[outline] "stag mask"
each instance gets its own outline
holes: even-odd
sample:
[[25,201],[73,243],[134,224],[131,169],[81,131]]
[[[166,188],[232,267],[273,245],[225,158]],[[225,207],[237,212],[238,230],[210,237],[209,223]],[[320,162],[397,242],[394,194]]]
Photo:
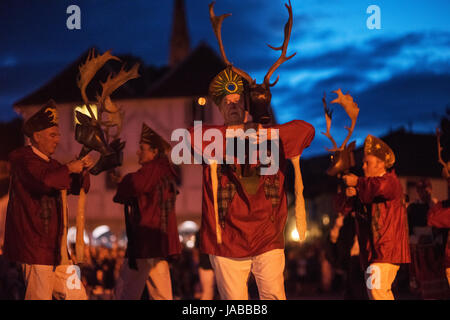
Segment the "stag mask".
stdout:
[[293,14],[291,4],[289,0],[289,5],[285,4],[289,14],[289,17],[284,29],[284,40],[282,45],[278,47],[269,46],[272,50],[281,51],[281,55],[275,63],[270,68],[264,78],[264,82],[261,84],[257,84],[255,80],[251,78],[249,74],[242,70],[232,65],[226,56],[222,40],[221,32],[221,28],[223,20],[232,14],[224,14],[219,16],[215,16],[214,9],[215,2],[212,2],[209,6],[211,23],[218,42],[222,57],[226,65],[230,67],[238,74],[248,82],[248,94],[246,103],[254,122],[264,124],[268,124],[272,117],[270,110],[271,94],[270,87],[273,87],[278,81],[279,77],[272,83],[270,83],[270,79],[275,70],[283,63],[295,56],[296,52],[290,56],[286,56],[289,41],[293,23]]
[[[90,107],[86,92],[87,86],[95,75],[103,66],[109,60],[115,60],[120,61],[120,59],[110,54],[110,50],[97,57],[93,49],[89,54],[85,63],[78,68],[80,72],[77,81],[84,102],[90,114],[90,117],[77,111],[76,117],[80,123],[76,125],[75,137],[78,142],[83,145],[80,155],[81,158],[92,150],[98,151],[101,155],[99,160],[96,164],[90,171],[93,175],[97,175],[104,171],[112,169],[122,164],[123,154],[123,149],[126,142],[121,142],[118,138],[122,130],[123,114],[119,108],[111,101],[110,95],[118,88],[129,80],[139,77],[138,70],[140,64],[135,64],[130,70],[126,71],[123,66],[117,75],[110,74],[102,85],[102,92],[101,96],[97,95],[97,105],[100,106],[98,119],[96,119]],[[110,117],[105,121],[102,120],[102,115],[105,111]],[[115,135],[110,135],[110,130],[113,126],[117,129]],[[112,142],[108,144],[109,140],[113,140]]]
[[354,130],[359,112],[359,108],[350,95],[343,95],[341,89],[334,91],[339,96],[330,103],[337,103],[343,107],[352,122],[350,128],[346,127],[348,134],[341,146],[338,148],[336,143],[330,133],[332,115],[332,111],[327,107],[325,93],[322,100],[324,107],[327,128],[327,132],[322,132],[326,137],[330,139],[333,144],[333,149],[326,149],[332,153],[331,158],[331,164],[326,173],[331,176],[336,176],[348,172],[350,168],[355,166],[354,154],[353,154],[355,147],[355,140],[347,146],[347,144]]

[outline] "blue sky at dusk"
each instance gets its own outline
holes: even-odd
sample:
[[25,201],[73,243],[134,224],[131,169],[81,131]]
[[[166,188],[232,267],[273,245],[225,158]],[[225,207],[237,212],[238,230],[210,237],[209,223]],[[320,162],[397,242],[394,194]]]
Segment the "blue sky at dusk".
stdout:
[[[278,121],[282,123],[295,119],[304,119],[316,127],[316,138],[305,156],[321,153],[330,142],[319,133],[326,128],[321,99],[325,91],[329,102],[335,96],[331,91],[341,88],[352,95],[360,108],[360,115],[354,135],[359,146],[368,133],[380,136],[401,127],[418,132],[433,132],[450,101],[450,1],[446,0],[371,0],[292,0],[294,22],[288,54],[297,52],[296,56],[278,68],[273,77],[280,75],[280,80],[272,90],[272,103]],[[162,66],[167,64],[172,17],[173,1],[125,0],[87,0],[81,1],[49,0],[45,1],[1,0],[0,5],[0,121],[7,121],[16,116],[12,109],[13,103],[43,85],[93,45],[102,51],[112,49],[114,54],[130,54],[140,57],[149,65]],[[224,44],[229,60],[246,71],[260,83],[267,71],[278,57],[278,53],[267,47],[267,43],[277,46],[283,41],[283,28],[288,16],[283,0],[216,0],[215,14],[231,12],[232,16],[224,21],[222,31]],[[208,8],[209,0],[185,0],[188,26],[192,49],[203,40],[218,52],[218,47],[210,24]],[[346,134],[345,127],[350,121],[339,107],[335,106],[332,133],[341,142]],[[81,30],[67,30],[66,25],[66,7],[76,3],[81,9]],[[365,12],[370,5],[378,5],[381,11],[381,30],[369,30],[365,23],[370,14]]]

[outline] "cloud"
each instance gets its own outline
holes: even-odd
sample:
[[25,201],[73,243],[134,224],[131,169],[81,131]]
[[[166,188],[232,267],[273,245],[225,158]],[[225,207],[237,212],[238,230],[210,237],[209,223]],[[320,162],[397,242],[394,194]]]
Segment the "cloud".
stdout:
[[[427,72],[417,73],[414,69],[368,87],[361,91],[355,91],[348,87],[351,95],[361,108],[354,135],[358,143],[362,143],[365,137],[369,133],[380,136],[390,131],[403,127],[409,128],[416,131],[432,133],[450,101],[450,74],[438,74]],[[337,76],[319,82],[309,92],[299,92],[289,95],[286,88],[284,94],[289,97],[280,105],[274,105],[277,118],[284,122],[294,119],[303,119],[313,124],[316,129],[316,138],[319,131],[325,131],[325,124],[321,100],[323,93],[323,84],[333,86],[333,89],[346,82],[350,84],[358,81],[358,77]],[[332,128],[332,134],[341,142],[347,133],[344,129],[351,121],[338,105],[328,105],[334,109]],[[323,153],[323,148],[330,143],[325,139],[319,137],[311,146],[305,156],[309,156]],[[331,101],[335,95],[327,91],[327,101]]]

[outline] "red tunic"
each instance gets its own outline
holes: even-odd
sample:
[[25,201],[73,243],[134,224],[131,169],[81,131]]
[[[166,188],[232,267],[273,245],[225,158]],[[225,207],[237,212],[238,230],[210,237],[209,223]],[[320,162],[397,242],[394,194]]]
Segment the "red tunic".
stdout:
[[134,258],[154,258],[158,257],[162,258],[181,253],[181,246],[178,233],[175,211],[176,186],[175,183],[177,175],[166,157],[161,157],[145,163],[137,172],[127,174],[119,185],[113,201],[128,205],[133,203],[137,204],[136,210],[131,210],[131,224],[132,235],[127,235],[128,239],[133,238],[134,247],[130,249],[130,240],[127,250],[128,257],[131,249],[134,253]]
[[[440,202],[434,206],[429,210],[428,215],[428,225],[438,228],[445,229],[450,229],[450,207],[444,207],[442,202]],[[447,238],[445,250],[445,263],[444,261],[445,268],[450,268],[450,235],[447,233]]]
[[[285,124],[272,127],[279,130],[280,141],[279,164],[279,171],[274,175],[261,175],[258,184],[256,194],[249,194],[242,185],[240,180],[234,170],[228,170],[221,175],[219,183],[222,190],[232,190],[232,196],[227,207],[227,212],[222,221],[222,243],[217,243],[216,226],[210,165],[203,165],[202,223],[200,233],[200,250],[204,253],[213,255],[237,258],[255,256],[271,250],[284,248],[284,237],[283,233],[287,217],[287,204],[284,184],[287,159],[300,155],[304,149],[308,147],[313,139],[315,134],[314,127],[306,122],[300,120],[296,120]],[[216,128],[225,134],[226,127],[222,126]],[[275,198],[267,195],[271,192],[276,193]],[[273,209],[273,201],[279,204]],[[204,130],[212,127],[203,126]],[[190,132],[193,138],[193,127]],[[227,146],[224,145],[224,153]]]
[[366,259],[366,263],[381,262],[396,264],[411,263],[406,209],[403,200],[403,191],[400,183],[394,171],[382,175],[382,177],[359,177],[356,188],[362,205],[357,215],[358,227],[358,235],[360,244],[361,256]]
[[[60,258],[60,243],[63,231],[62,220],[62,205],[60,190],[68,189],[68,193],[79,194],[80,184],[80,175],[70,175],[67,166],[53,159],[46,161],[34,153],[31,147],[27,146],[13,151],[9,156],[11,167],[11,183],[5,227],[5,237],[4,246],[5,256],[11,261],[30,264],[51,265],[58,265]],[[83,186],[87,193],[89,187],[89,174],[83,180]]]

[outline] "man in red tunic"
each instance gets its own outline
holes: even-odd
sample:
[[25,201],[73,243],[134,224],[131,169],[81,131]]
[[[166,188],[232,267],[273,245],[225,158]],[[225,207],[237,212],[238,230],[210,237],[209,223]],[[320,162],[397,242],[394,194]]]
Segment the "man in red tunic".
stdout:
[[57,112],[55,103],[51,100],[29,119],[24,124],[24,134],[30,138],[31,145],[14,150],[9,156],[9,160],[11,167],[11,183],[5,229],[4,254],[11,261],[21,263],[26,287],[25,299],[39,300],[52,299],[52,295],[57,298],[70,299],[86,299],[86,293],[73,267],[66,265],[60,265],[61,253],[61,240],[63,235],[61,190],[66,189],[73,194],[78,194],[81,186],[88,192],[89,186],[89,177],[88,173],[80,175],[85,168],[93,166],[92,159],[88,156],[81,160],[75,160],[64,165],[51,158],[59,143],[60,137]]
[[363,165],[364,177],[358,177],[352,174],[346,175],[343,178],[347,186],[346,193],[348,197],[354,197],[354,208],[356,212],[358,238],[360,246],[360,255],[363,267],[366,271],[366,284],[369,298],[373,300],[394,300],[391,287],[401,264],[410,262],[410,253],[406,210],[403,200],[403,192],[400,182],[395,173],[391,168],[395,162],[394,154],[387,144],[372,135],[368,135],[364,144],[364,154]]
[[[255,277],[261,299],[286,299],[283,274],[285,265],[284,246],[284,229],[287,217],[287,203],[284,183],[288,159],[300,156],[302,152],[312,142],[315,132],[313,126],[301,120],[295,120],[283,125],[272,126],[273,132],[278,131],[279,143],[272,141],[272,157],[279,158],[277,170],[269,174],[262,174],[263,167],[260,161],[252,165],[248,160],[253,156],[249,153],[245,164],[236,163],[236,155],[214,155],[215,158],[229,158],[224,164],[211,162],[203,165],[202,222],[200,233],[200,251],[208,254],[215,273],[217,285],[221,298],[225,300],[248,300],[247,280],[251,271]],[[245,129],[255,125],[245,122],[244,90],[242,78],[227,67],[214,78],[210,86],[210,96],[218,107],[224,119],[224,126],[203,126],[203,130],[214,129],[221,132],[224,153],[228,143],[233,143],[233,139],[242,139],[242,135],[229,129]],[[196,154],[202,154],[209,147],[193,140],[193,148]],[[196,126],[190,130],[191,136],[195,138]],[[230,156],[233,160],[229,163]]]
[[173,300],[169,266],[166,259],[170,256],[181,254],[181,247],[177,227],[175,211],[175,203],[177,191],[176,182],[178,176],[165,153],[170,149],[170,145],[148,126],[143,124],[139,149],[137,153],[141,169],[136,172],[128,174],[123,178],[118,187],[114,201],[125,205],[128,245],[126,255],[115,290],[115,299],[136,300],[140,299],[148,277],[150,277],[149,294],[156,300]]

